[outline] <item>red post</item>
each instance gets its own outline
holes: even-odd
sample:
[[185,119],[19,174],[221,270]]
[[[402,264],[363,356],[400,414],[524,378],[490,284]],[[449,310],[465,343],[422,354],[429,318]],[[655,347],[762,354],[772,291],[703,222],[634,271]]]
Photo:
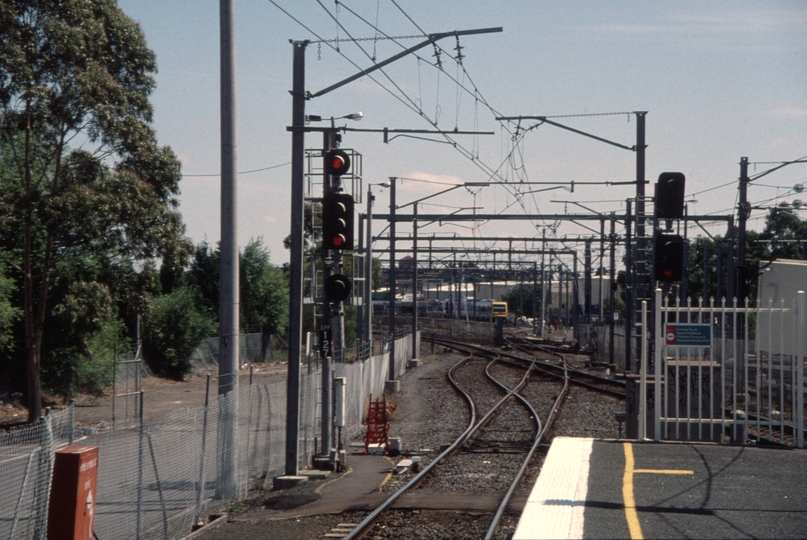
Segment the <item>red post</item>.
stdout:
[[48,521],[48,540],[93,540],[93,536],[97,486],[98,456],[99,447],[69,446],[56,451],[50,498]]

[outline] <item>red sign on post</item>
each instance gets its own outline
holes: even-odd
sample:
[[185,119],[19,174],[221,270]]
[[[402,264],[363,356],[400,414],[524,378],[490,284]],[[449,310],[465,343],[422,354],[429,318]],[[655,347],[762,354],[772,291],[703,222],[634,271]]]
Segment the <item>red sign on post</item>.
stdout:
[[98,447],[69,446],[56,451],[49,507],[48,524],[48,540],[93,540],[98,464]]

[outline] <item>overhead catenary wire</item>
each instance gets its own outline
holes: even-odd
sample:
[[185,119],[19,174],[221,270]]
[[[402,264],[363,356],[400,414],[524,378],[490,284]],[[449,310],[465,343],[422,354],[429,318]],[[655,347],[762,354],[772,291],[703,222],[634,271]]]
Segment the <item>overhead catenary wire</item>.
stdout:
[[[238,175],[249,174],[270,170],[290,165],[292,162],[287,162],[281,164],[255,169],[245,171],[241,171],[237,172]],[[183,174],[182,177],[216,177],[221,176],[220,172],[215,174]]]
[[[499,178],[499,183],[503,183],[501,177],[498,172],[500,170],[501,166],[495,170],[483,163],[479,159],[475,159],[473,152],[468,150],[463,146],[447,134],[442,134],[450,143],[458,151],[472,162],[476,166],[488,174],[489,178]],[[424,113],[418,107],[417,103],[402,90],[383,69],[379,69],[382,73],[393,85],[409,103],[408,107],[418,113],[419,115],[427,121],[434,127],[439,129],[437,123],[439,119],[439,105],[435,113],[436,118],[432,120]],[[345,33],[350,37],[350,33],[341,25],[333,14],[318,0],[317,0],[318,4],[322,7],[331,18],[335,20]],[[357,46],[368,58],[372,58],[361,46],[357,44]],[[358,67],[353,61],[347,58],[344,54],[337,50],[338,52],[355,66]],[[396,95],[384,87],[389,92],[402,102],[404,102],[404,99]],[[350,8],[341,4],[350,12],[356,14]],[[362,21],[369,25],[371,24],[357,15]],[[527,213],[527,210],[519,200],[523,210]],[[518,192],[518,188],[514,189],[514,194]],[[490,106],[490,111],[496,113]],[[380,84],[374,78],[373,80],[378,84]],[[416,25],[418,29],[422,31],[420,27]],[[454,80],[457,85],[459,81]],[[411,19],[407,14],[407,18]],[[436,42],[434,47],[437,47]],[[478,89],[474,89],[478,92]]]
[[[524,192],[524,186],[509,182],[505,171],[513,171],[516,177],[523,180],[528,178],[524,158],[524,142],[523,131],[512,132],[505,123],[500,122],[503,131],[507,131],[511,136],[512,146],[505,159],[495,168],[479,158],[476,148],[469,149],[446,133],[442,134],[446,142],[485,174],[492,183],[503,185],[514,199],[497,213],[503,213],[517,204],[523,212],[530,214],[523,195],[531,195],[532,204],[540,215],[538,202],[534,193]],[[439,100],[434,120],[422,111],[422,100],[414,100],[402,89],[384,69],[378,68],[394,89],[393,90],[371,75],[367,75],[370,79],[401,103],[435,127],[439,119]],[[388,36],[375,25],[367,21],[341,2],[337,2],[337,7],[344,8],[375,30],[375,39],[355,38],[345,27],[343,23],[318,0],[320,6],[336,24],[339,30],[346,38],[339,38],[340,41],[353,41],[362,53],[374,63],[375,48],[372,55],[360,45],[358,41],[378,41],[382,36],[402,47],[392,36]],[[440,67],[413,53],[419,64],[423,62],[439,70],[438,77],[444,75],[452,79],[454,83],[465,92],[473,95],[475,103],[480,103],[495,115],[501,114],[492,107],[479,90],[462,62],[458,62],[458,74],[461,65],[463,80],[467,80],[472,89]],[[280,6],[273,0],[268,1],[318,39],[317,43],[324,43],[358,69],[363,71],[360,66],[337,47],[333,47],[334,40],[325,40]],[[395,6],[423,35],[415,37],[429,37],[421,27],[393,0]],[[632,113],[592,113],[580,115],[558,115],[562,117],[575,116],[601,116],[627,114]],[[442,52],[456,61],[446,50],[434,41],[435,51]],[[543,222],[532,220],[534,226],[539,226]],[[432,139],[424,139],[433,142],[443,142]],[[474,228],[482,228],[484,222]]]

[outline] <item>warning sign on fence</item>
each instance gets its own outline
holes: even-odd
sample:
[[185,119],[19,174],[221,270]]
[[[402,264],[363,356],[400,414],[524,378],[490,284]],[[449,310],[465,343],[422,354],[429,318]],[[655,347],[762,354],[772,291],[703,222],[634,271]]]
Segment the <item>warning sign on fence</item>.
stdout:
[[665,342],[667,346],[693,347],[704,348],[712,347],[712,329],[710,324],[667,324],[665,327]]

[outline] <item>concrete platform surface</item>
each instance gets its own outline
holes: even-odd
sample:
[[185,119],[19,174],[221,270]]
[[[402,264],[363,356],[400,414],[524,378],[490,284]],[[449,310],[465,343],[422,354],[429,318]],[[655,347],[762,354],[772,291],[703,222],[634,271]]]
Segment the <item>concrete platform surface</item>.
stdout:
[[589,439],[556,438],[535,487],[529,496],[514,539],[565,538],[803,538],[807,535],[807,451],[752,447],[681,443],[638,443],[634,441],[593,441]]
[[387,495],[379,492],[379,488],[389,476],[394,466],[392,461],[384,456],[353,454],[348,457],[348,471],[338,475],[333,474],[326,481],[315,483],[310,480],[311,488],[303,491],[289,490],[277,490],[267,493],[268,505],[229,517],[229,521],[257,521],[342,512],[349,509],[372,509],[385,500]]

